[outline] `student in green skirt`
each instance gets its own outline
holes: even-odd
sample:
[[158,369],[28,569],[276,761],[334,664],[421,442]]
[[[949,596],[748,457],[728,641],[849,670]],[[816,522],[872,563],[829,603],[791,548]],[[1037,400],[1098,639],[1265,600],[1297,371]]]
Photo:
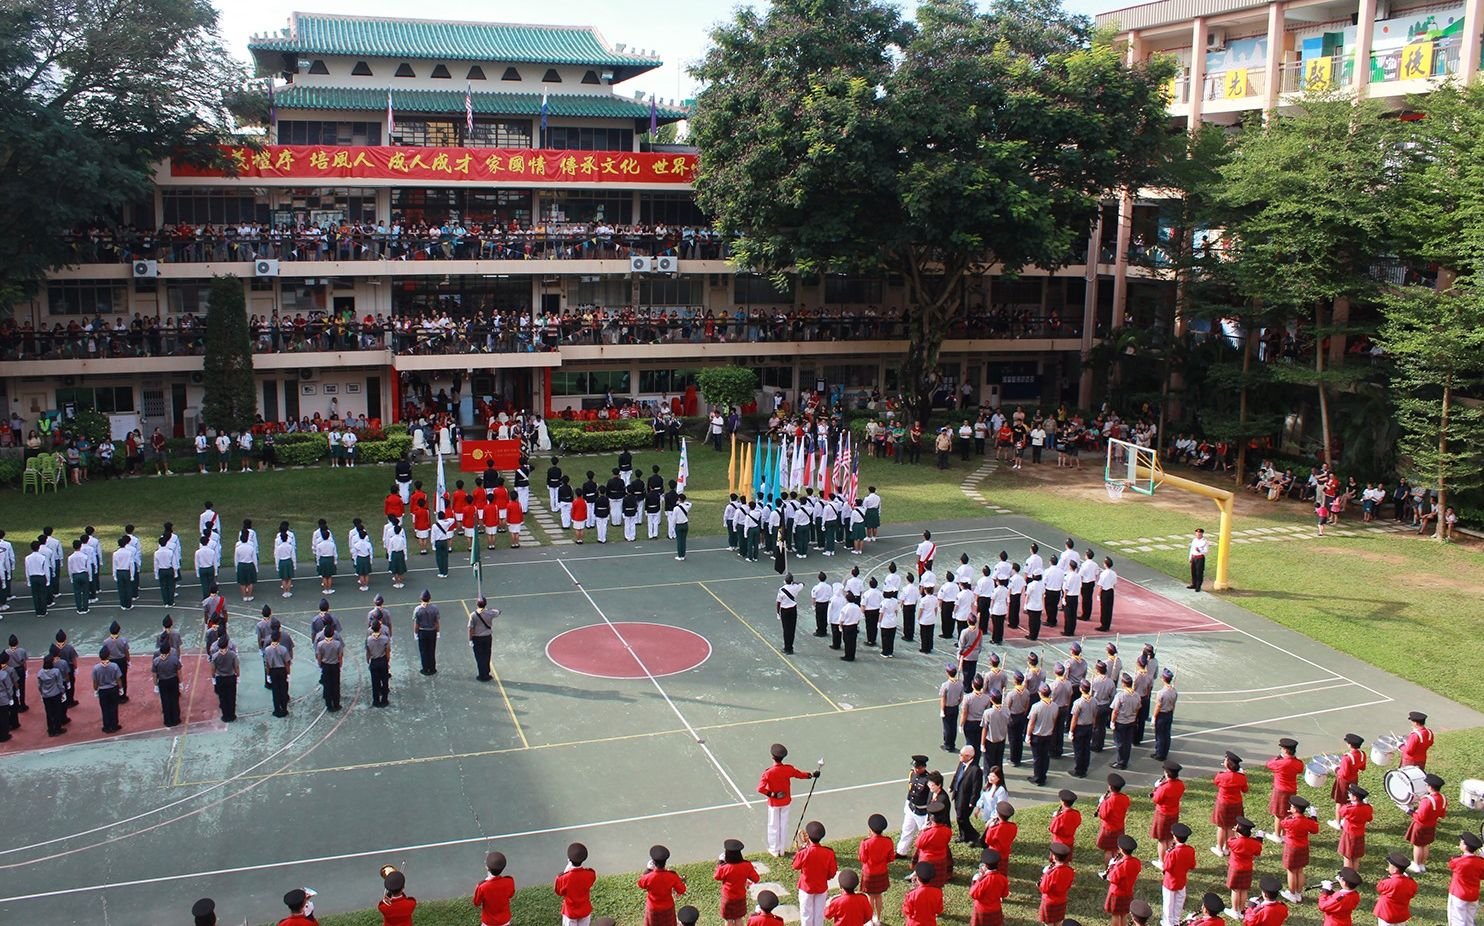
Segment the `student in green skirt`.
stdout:
[[322,583],[322,595],[334,594],[333,584],[338,558],[338,549],[325,519],[318,519],[317,529],[312,539],[313,550],[317,566],[317,571]]
[[175,602],[178,571],[180,564],[175,546],[170,543],[171,535],[167,534],[159,538],[157,548],[153,555],[153,564],[164,606],[173,606]]
[[373,545],[361,519],[355,517],[348,541],[349,549],[353,564],[359,590],[364,592],[368,591],[372,566]]
[[406,553],[407,549],[407,535],[400,518],[395,515],[388,515],[388,523],[383,530],[383,544],[388,560],[388,569],[393,579],[393,588],[399,589],[404,587],[404,582],[407,569]]
[[863,501],[858,500],[848,515],[850,522],[849,534],[851,546],[851,554],[856,555],[862,555],[866,534],[865,520],[866,516]]
[[281,597],[288,598],[292,597],[297,551],[296,538],[287,521],[281,521],[273,540],[274,556],[281,588]]
[[447,578],[449,573],[449,554],[451,547],[451,543],[457,522],[444,511],[440,510],[431,525],[431,534],[433,542],[438,578]]
[[245,527],[240,533],[234,549],[234,559],[236,578],[244,602],[252,602],[254,595],[254,587],[257,580],[257,572],[256,551],[249,538],[249,532]]
[[219,551],[213,544],[213,533],[205,532],[200,539],[198,549],[194,555],[195,570],[201,589],[201,594],[203,599],[209,594],[209,590],[217,581],[217,568],[219,564]]

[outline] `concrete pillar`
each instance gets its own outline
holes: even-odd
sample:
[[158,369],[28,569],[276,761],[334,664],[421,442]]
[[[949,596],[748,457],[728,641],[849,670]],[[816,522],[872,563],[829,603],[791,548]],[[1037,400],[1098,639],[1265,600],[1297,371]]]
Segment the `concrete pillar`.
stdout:
[[1466,0],[1464,11],[1465,24],[1460,53],[1459,80],[1465,84],[1470,83],[1478,73],[1481,54],[1481,45],[1484,41],[1481,37],[1481,30],[1484,30],[1484,0]]
[[1268,50],[1266,66],[1265,100],[1264,105],[1265,112],[1271,112],[1276,108],[1282,87],[1282,64],[1285,47],[1285,4],[1281,1],[1269,3],[1267,32]]
[[1192,22],[1191,45],[1191,62],[1189,72],[1189,107],[1188,130],[1193,131],[1200,125],[1203,107],[1204,94],[1207,21],[1205,17],[1197,17]]
[[1117,219],[1116,246],[1113,277],[1111,331],[1122,327],[1127,301],[1128,254],[1131,242],[1132,216],[1134,201],[1132,191],[1124,190],[1119,198]]
[[1092,350],[1098,303],[1098,260],[1103,223],[1100,211],[1091,231],[1086,265],[1084,310],[1080,343],[1081,373],[1078,392],[1078,407],[1091,408],[1093,403],[1093,371],[1087,364]]
[[1370,77],[1370,62],[1377,8],[1376,0],[1360,0],[1357,15],[1357,25],[1354,72],[1354,87],[1358,98],[1365,98]]

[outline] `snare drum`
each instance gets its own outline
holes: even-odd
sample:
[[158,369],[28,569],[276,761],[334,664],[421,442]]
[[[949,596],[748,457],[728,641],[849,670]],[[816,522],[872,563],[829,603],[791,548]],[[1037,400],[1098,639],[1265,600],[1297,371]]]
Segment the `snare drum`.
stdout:
[[1327,756],[1317,756],[1310,759],[1306,764],[1304,774],[1305,783],[1312,788],[1323,788],[1334,767]]
[[1465,779],[1460,786],[1460,803],[1467,808],[1474,810],[1484,810],[1484,780],[1474,779]]
[[1380,767],[1384,767],[1390,764],[1397,751],[1399,743],[1395,736],[1389,734],[1379,737],[1373,741],[1370,751],[1370,758],[1373,765]]
[[1411,808],[1427,793],[1425,770],[1416,766],[1402,766],[1386,773],[1383,779],[1383,786],[1388,796],[1400,807]]

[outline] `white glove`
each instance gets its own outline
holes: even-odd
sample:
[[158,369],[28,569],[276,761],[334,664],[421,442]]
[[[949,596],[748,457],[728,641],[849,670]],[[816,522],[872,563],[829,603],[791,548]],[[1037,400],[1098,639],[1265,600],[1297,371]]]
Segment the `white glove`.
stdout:
[[1327,892],[1332,891],[1332,881],[1325,879],[1321,884],[1322,890]]

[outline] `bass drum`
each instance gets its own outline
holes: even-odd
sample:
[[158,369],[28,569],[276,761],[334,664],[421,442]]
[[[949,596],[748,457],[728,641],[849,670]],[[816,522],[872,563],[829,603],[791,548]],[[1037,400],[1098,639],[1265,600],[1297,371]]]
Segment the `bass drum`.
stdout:
[[1409,808],[1414,807],[1427,792],[1424,769],[1414,766],[1403,766],[1387,772],[1383,779],[1383,786],[1388,796],[1400,807]]

